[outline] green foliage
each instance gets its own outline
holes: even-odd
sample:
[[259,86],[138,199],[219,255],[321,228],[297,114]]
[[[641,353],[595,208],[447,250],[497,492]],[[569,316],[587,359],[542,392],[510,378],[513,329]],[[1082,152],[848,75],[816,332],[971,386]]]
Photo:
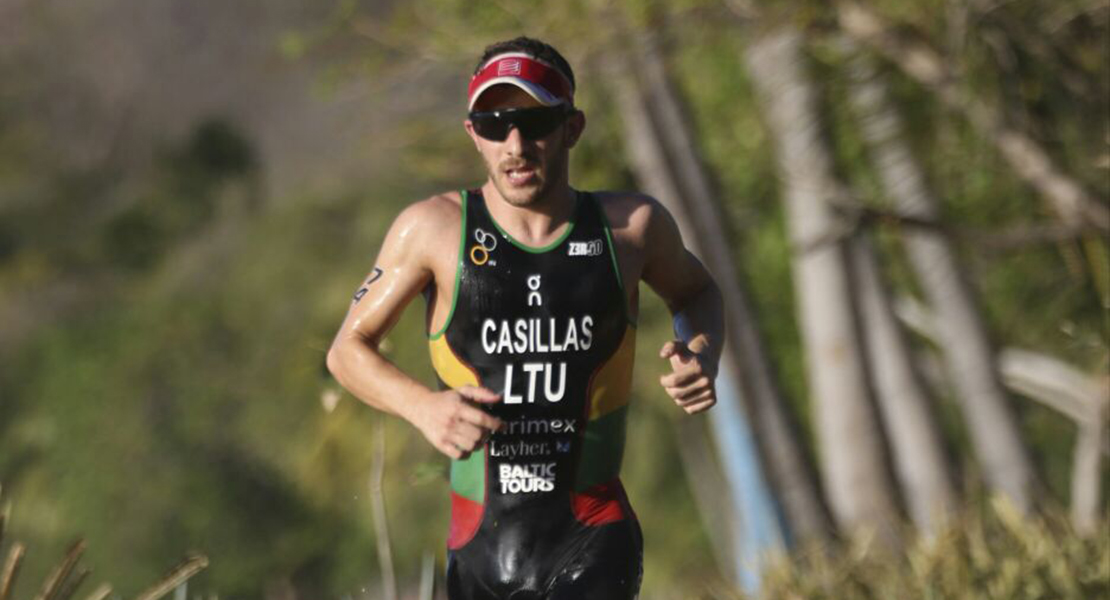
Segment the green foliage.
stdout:
[[[434,550],[441,562],[449,512],[445,461],[407,424],[373,411],[341,391],[324,370],[324,354],[393,217],[405,203],[427,194],[479,183],[483,168],[459,127],[466,78],[486,43],[525,33],[550,40],[574,63],[590,125],[572,156],[572,182],[583,189],[636,187],[622,150],[621,124],[598,55],[621,46],[620,29],[660,32],[676,84],[690,111],[702,156],[717,178],[728,228],[783,387],[804,428],[809,410],[778,175],[740,58],[749,30],[722,3],[703,0],[581,0],[533,5],[433,0],[397,4],[392,12],[344,0],[314,28],[288,32],[278,45],[285,58],[328,62],[332,92],[358,77],[372,95],[397,92],[400,75],[434,64],[455,74],[428,87],[443,96],[440,113],[395,120],[366,142],[382,149],[388,179],[344,181],[329,195],[274,191],[282,202],[248,211],[265,158],[236,120],[202,120],[143,164],[76,169],[55,160],[25,91],[36,79],[0,54],[0,129],[0,304],[28,299],[28,336],[9,348],[6,325],[0,332],[0,473],[15,501],[15,533],[46,553],[59,552],[76,532],[90,539],[89,565],[125,590],[138,590],[184,551],[202,550],[213,562],[192,586],[233,598],[262,598],[265,586],[289,584],[307,598],[342,597],[378,576],[366,481],[374,433],[381,418],[388,443],[385,494],[401,583],[415,579],[423,553]],[[1106,240],[1096,238],[993,252],[979,246],[976,234],[1050,219],[1041,199],[1013,175],[994,149],[921,87],[888,67],[896,103],[906,117],[909,139],[944,204],[944,222],[972,235],[956,237],[1000,343],[1042,349],[1098,374],[1108,365]],[[803,555],[770,574],[770,598],[1085,598],[1108,592],[1107,526],[1092,540],[1078,540],[1058,516],[1020,521],[1003,506],[966,516],[934,541],[921,540],[902,556],[850,548]],[[948,39],[951,3],[880,2],[884,15],[921,31],[962,61],[963,85],[986,98],[1001,101],[1094,189],[1106,195],[1105,171],[1093,159],[1104,152],[1105,27],[1082,14],[1045,32],[1052,2],[1003,3],[969,22],[994,34]],[[646,536],[644,596],[713,594],[721,579],[706,537],[714,516],[698,515],[679,463],[673,420],[681,416],[658,388],[658,346],[671,334],[667,310],[645,290],[639,322],[636,378],[623,476]],[[820,40],[831,20],[825,6],[800,1],[781,14],[809,26],[838,168],[867,202],[883,202],[845,99],[840,60]],[[1066,500],[1074,432],[1071,423],[1039,406],[1023,409],[1025,430],[1056,498]],[[431,384],[421,302],[416,302],[388,337],[388,356],[409,373]],[[916,292],[908,266],[895,248],[902,232],[881,224],[887,271],[901,293]],[[965,450],[957,409],[941,402],[949,438]],[[1064,80],[1077,72],[1095,81],[1095,94],[1078,98]],[[1045,55],[1017,38],[1025,31],[1050,43]],[[1004,64],[1006,46],[1017,53],[1016,64]]]
[[134,207],[118,215],[104,229],[104,250],[109,260],[126,268],[139,269],[149,267],[161,257],[163,236],[156,219],[146,211],[139,207]]
[[191,175],[207,180],[221,180],[226,178],[245,175],[255,167],[256,160],[253,149],[232,124],[225,120],[217,119],[208,119],[198,124],[184,149],[179,162],[190,166]]
[[[298,472],[320,469],[310,450],[319,445],[322,349],[327,342],[321,317],[309,314],[317,304],[300,294],[310,283],[324,257],[306,248],[328,249],[324,245],[303,243],[304,237],[333,236],[340,221],[332,210],[310,210],[273,219],[252,237],[224,239],[215,250],[239,257],[222,268],[211,263],[200,282],[164,279],[168,273],[180,271],[183,248],[156,274],[162,283],[130,289],[131,310],[106,309],[71,321],[25,350],[25,359],[5,379],[23,382],[20,397],[36,399],[32,408],[22,411],[7,442],[17,449],[32,443],[38,450],[20,466],[10,463],[20,455],[5,452],[0,470],[13,475],[17,512],[32,526],[22,532],[37,545],[80,530],[97,550],[89,563],[128,590],[159,571],[169,559],[188,548],[204,549],[215,567],[198,578],[195,585],[237,597],[251,597],[271,573],[299,573],[294,581],[319,594],[335,594],[354,587],[366,573],[354,568],[372,548],[358,518],[357,504],[329,501],[300,486]],[[349,460],[358,454],[352,449],[332,475],[357,490],[361,486]],[[297,264],[261,261],[258,252],[279,259],[276,248],[301,257]],[[344,306],[347,293],[321,296],[335,306]],[[329,330],[338,318],[332,309],[326,319]]]

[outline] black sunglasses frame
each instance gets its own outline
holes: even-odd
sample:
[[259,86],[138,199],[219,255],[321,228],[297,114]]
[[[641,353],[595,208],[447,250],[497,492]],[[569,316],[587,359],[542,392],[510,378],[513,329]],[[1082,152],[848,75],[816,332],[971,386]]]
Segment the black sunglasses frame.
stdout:
[[468,114],[476,134],[485,139],[492,141],[504,141],[513,127],[520,131],[522,137],[527,140],[538,140],[550,134],[570,116],[578,111],[573,106],[562,104],[550,107],[544,106],[539,107],[513,108],[490,111],[475,111]]

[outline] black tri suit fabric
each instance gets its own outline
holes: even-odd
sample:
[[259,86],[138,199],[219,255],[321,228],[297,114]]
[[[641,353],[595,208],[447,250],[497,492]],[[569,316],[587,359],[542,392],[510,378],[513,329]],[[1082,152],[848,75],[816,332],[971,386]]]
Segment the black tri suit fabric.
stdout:
[[608,226],[596,197],[577,191],[572,220],[563,236],[545,248],[532,248],[515,241],[492,219],[480,190],[463,193],[464,217],[452,311],[443,330],[430,336],[432,359],[442,386],[481,385],[502,394],[501,402],[482,407],[503,420],[506,426],[466,459],[452,462],[452,512],[447,571],[448,597],[452,600],[536,599],[617,600],[636,598],[642,575],[642,533],[619,480],[635,338]]

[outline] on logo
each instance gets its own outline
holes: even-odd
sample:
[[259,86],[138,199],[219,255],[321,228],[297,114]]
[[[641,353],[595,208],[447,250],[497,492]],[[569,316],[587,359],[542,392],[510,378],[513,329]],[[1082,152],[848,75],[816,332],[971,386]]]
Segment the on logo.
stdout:
[[529,290],[527,302],[528,306],[542,306],[543,301],[539,290],[541,283],[541,275],[536,274],[534,275],[530,275],[527,279],[527,286]]

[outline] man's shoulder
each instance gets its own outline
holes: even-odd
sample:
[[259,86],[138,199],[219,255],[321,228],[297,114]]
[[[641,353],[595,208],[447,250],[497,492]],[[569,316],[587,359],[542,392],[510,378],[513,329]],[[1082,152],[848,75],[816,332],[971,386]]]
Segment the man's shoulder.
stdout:
[[668,212],[656,199],[649,195],[632,191],[595,191],[591,193],[597,200],[615,234],[624,237],[639,239],[646,235],[652,220]]
[[450,248],[458,244],[458,231],[461,220],[461,197],[456,191],[431,196],[408,204],[395,218],[386,237],[385,247],[394,249],[410,259],[425,263],[432,257],[442,254]]
[[437,230],[441,227],[459,223],[461,216],[461,193],[453,191],[434,195],[411,203],[403,209],[396,219],[398,224],[410,224],[426,230]]

